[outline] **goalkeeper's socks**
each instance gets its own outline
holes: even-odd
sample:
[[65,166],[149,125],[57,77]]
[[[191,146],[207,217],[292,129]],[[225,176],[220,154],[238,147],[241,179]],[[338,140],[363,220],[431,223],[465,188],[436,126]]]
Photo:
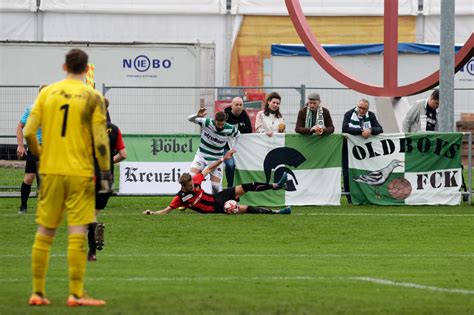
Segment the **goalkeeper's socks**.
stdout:
[[278,212],[273,210],[261,207],[248,206],[247,211],[248,214],[275,214]]
[[49,260],[50,249],[53,241],[53,237],[41,234],[37,232],[35,238],[32,250],[32,264],[33,286],[33,292],[42,294],[43,296],[45,293],[45,289],[46,273],[48,268]]
[[27,203],[31,190],[31,185],[29,185],[23,182],[21,186],[21,208],[24,209],[22,208],[26,209],[27,207]]
[[69,282],[70,294],[74,294],[77,296],[84,296],[84,273],[85,275],[87,256],[86,258],[85,244],[86,242],[84,234],[68,234],[68,260],[69,278]]

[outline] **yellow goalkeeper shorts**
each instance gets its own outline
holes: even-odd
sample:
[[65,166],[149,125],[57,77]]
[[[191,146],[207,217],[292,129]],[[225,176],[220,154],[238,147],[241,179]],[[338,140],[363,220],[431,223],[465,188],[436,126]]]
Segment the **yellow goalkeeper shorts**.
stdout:
[[69,226],[74,226],[85,225],[93,222],[95,218],[95,186],[93,177],[72,176],[43,174],[41,177],[41,182],[36,213],[36,223],[47,228],[53,229],[59,226],[63,218],[65,211],[67,214],[67,221]]

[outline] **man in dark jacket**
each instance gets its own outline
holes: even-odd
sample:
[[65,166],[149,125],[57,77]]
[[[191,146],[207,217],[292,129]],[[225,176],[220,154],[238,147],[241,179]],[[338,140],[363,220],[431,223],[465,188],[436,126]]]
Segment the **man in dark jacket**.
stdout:
[[343,133],[347,133],[353,135],[362,135],[365,139],[372,135],[377,135],[383,132],[383,129],[376,118],[375,114],[369,110],[369,101],[365,99],[361,99],[358,103],[356,107],[352,109],[345,113],[343,122],[342,131]]
[[[365,99],[361,99],[358,103],[356,107],[346,112],[344,116],[342,131],[343,133],[347,133],[353,135],[360,135],[366,138],[370,137],[372,135],[376,135],[383,133],[383,129],[373,112],[369,111],[369,101]],[[344,189],[347,194],[350,190],[349,185],[347,141],[344,137],[343,146],[343,169]],[[350,195],[347,195],[348,202],[351,203]]]
[[[239,97],[235,97],[232,101],[231,106],[227,107],[224,111],[226,115],[226,122],[233,125],[237,125],[239,130],[241,134],[252,133],[252,127],[250,119],[247,113],[243,107],[243,100]],[[225,160],[225,171],[227,182],[227,187],[233,187],[234,183],[235,161],[233,157],[231,159]],[[225,154],[231,149],[228,142],[223,153]]]
[[334,132],[334,126],[330,114],[329,110],[321,105],[320,95],[317,93],[310,93],[308,96],[307,106],[301,109],[298,113],[296,125],[295,132],[302,134],[314,134],[320,136],[320,135],[331,134]]

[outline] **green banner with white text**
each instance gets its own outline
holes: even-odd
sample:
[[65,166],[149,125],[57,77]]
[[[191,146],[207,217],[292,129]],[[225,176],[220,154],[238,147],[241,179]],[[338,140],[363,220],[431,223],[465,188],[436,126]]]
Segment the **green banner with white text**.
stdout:
[[191,162],[199,146],[200,140],[200,135],[182,134],[184,135],[125,135],[123,136],[126,146],[128,155],[127,162]]

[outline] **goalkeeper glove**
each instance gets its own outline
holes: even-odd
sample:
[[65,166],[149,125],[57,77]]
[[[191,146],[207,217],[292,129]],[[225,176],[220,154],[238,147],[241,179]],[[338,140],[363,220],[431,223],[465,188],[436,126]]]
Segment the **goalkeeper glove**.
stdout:
[[101,172],[100,183],[100,190],[97,192],[100,194],[112,194],[113,192],[113,187],[114,183],[113,174],[109,171],[103,171]]

